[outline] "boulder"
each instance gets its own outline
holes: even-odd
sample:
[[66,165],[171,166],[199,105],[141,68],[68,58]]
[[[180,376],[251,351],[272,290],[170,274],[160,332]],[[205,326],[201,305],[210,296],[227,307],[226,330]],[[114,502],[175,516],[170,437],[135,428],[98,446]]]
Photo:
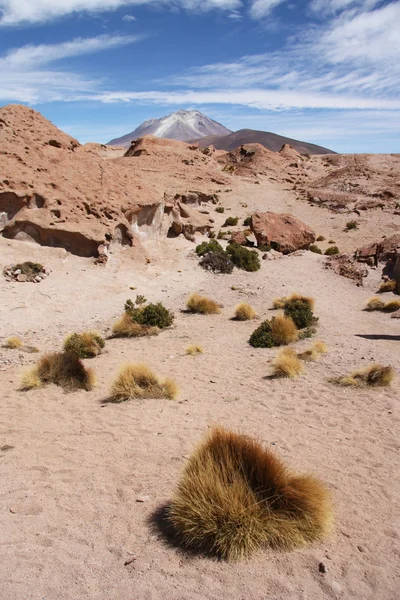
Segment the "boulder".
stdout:
[[251,228],[256,238],[258,246],[264,246],[269,245],[274,249],[284,254],[288,254],[300,249],[307,249],[316,239],[316,234],[312,229],[291,214],[286,213],[280,214],[269,212],[264,213],[256,212],[251,216]]
[[231,243],[235,243],[244,246],[246,246],[248,241],[247,240],[245,233],[242,231],[237,231],[232,234],[230,240]]
[[356,251],[356,258],[358,262],[362,262],[376,266],[380,262],[386,263],[390,261],[394,263],[400,248],[400,234],[395,234],[386,238],[385,238],[379,242],[374,242],[366,245]]

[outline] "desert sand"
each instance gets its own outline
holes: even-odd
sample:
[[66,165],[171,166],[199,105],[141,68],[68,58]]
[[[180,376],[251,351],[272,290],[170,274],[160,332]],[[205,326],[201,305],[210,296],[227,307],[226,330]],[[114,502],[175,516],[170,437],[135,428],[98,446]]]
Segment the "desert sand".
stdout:
[[[385,314],[362,312],[366,300],[376,291],[382,272],[372,269],[362,288],[324,268],[325,257],[305,251],[263,263],[260,272],[249,273],[235,269],[232,275],[212,275],[199,267],[193,244],[181,236],[175,239],[155,238],[143,242],[150,264],[135,263],[122,252],[111,256],[105,268],[94,265],[92,260],[23,241],[0,239],[1,263],[6,264],[28,259],[44,263],[53,273],[39,285],[0,280],[2,340],[14,334],[42,351],[59,350],[67,333],[93,328],[108,336],[113,322],[122,313],[125,300],[140,292],[150,301],[161,301],[176,314],[174,326],[153,338],[107,340],[104,354],[84,362],[95,369],[98,385],[93,392],[65,393],[55,385],[28,392],[19,391],[21,372],[39,356],[0,348],[2,403],[0,422],[0,452],[1,490],[0,525],[1,529],[0,596],[3,600],[38,599],[193,599],[272,600],[341,598],[395,600],[399,591],[398,452],[399,397],[398,379],[388,389],[360,390],[335,387],[327,379],[376,361],[400,368],[399,321]],[[289,554],[264,551],[245,562],[229,563],[190,554],[169,544],[151,517],[169,501],[191,450],[214,423],[253,435],[275,449],[293,468],[320,476],[332,493],[335,513],[335,531],[323,542]],[[266,380],[276,349],[253,349],[247,339],[261,319],[270,318],[273,298],[293,292],[314,296],[319,324],[317,337],[327,344],[329,351],[319,362],[307,364],[305,374],[297,380]],[[366,219],[361,231],[342,233],[347,215],[334,215],[316,206],[296,202],[292,192],[266,179],[258,186],[244,180],[222,199],[232,215],[244,216],[257,208],[292,212],[343,248],[358,247],[360,239],[377,239],[389,223],[386,213],[375,213]],[[119,404],[104,404],[119,366],[128,361],[146,361],[158,374],[175,378],[181,390],[177,400],[137,400]],[[181,312],[191,291],[201,292],[224,305],[220,315],[202,316]],[[239,301],[249,301],[259,314],[259,321],[241,323],[230,320]],[[205,353],[195,357],[184,355],[190,343],[201,344]],[[308,340],[297,343],[299,349],[309,346]],[[215,214],[218,222],[228,216]],[[327,573],[319,572],[323,562]]]

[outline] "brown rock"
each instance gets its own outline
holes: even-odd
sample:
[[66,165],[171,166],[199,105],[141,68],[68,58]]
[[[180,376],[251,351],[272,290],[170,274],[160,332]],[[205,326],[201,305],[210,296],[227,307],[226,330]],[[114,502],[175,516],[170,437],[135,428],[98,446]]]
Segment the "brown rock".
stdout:
[[252,215],[251,220],[251,228],[257,240],[257,245],[262,246],[269,245],[283,254],[288,254],[300,249],[307,249],[310,244],[315,242],[316,238],[315,232],[309,227],[291,214],[278,214],[270,212],[263,213],[257,212]]
[[26,282],[28,278],[27,275],[20,273],[19,275],[18,273],[16,280],[19,282]]
[[230,239],[230,242],[245,246],[247,243],[247,239],[245,233],[242,231],[238,231],[233,233]]

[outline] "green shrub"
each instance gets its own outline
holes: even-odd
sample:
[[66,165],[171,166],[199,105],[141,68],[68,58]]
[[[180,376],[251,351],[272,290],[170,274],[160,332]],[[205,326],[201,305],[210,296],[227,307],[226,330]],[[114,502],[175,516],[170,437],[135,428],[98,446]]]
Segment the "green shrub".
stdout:
[[260,324],[260,325],[251,335],[249,342],[250,345],[255,348],[269,348],[274,347],[274,340],[272,334],[271,323],[267,320]]
[[211,271],[215,273],[221,273],[228,274],[232,273],[234,266],[228,255],[224,252],[222,253],[208,252],[202,259],[199,264],[205,269]]
[[238,217],[228,217],[225,222],[222,226],[223,227],[235,226],[237,225],[239,220]]
[[287,317],[291,317],[295,324],[298,329],[303,329],[311,326],[318,320],[313,314],[313,312],[310,306],[306,301],[299,299],[295,299],[290,301],[285,304],[284,312]]
[[222,247],[218,242],[218,241],[214,239],[210,239],[212,240],[208,242],[205,241],[198,245],[195,250],[198,256],[203,256],[208,253],[210,252],[215,253],[224,253],[224,251]]
[[128,300],[125,305],[125,310],[129,315],[133,321],[141,325],[162,329],[170,326],[174,319],[174,315],[160,303],[155,304],[151,303],[146,306],[137,308],[133,305],[132,301]]
[[92,358],[100,354],[105,345],[104,339],[96,332],[84,332],[80,334],[76,333],[69,335],[64,343],[64,352],[71,352],[77,355],[78,357],[83,359],[88,358]]
[[308,249],[313,253],[322,254],[322,250],[315,244],[311,244]]
[[325,255],[336,255],[340,253],[339,248],[336,246],[332,246],[328,248],[327,248],[325,252]]
[[223,214],[225,210],[225,208],[221,206],[217,207],[216,210],[215,208],[216,212]]
[[243,225],[246,227],[250,227],[251,223],[251,217],[248,217],[244,220]]
[[321,235],[317,237],[316,241],[325,241],[325,237]]
[[259,257],[256,251],[248,249],[235,243],[228,244],[228,246],[226,251],[234,265],[239,268],[247,271],[252,272],[259,270],[261,266],[260,262]]
[[17,269],[21,270],[21,273],[28,276],[40,273],[42,272],[44,268],[42,264],[38,263],[35,263],[28,261],[25,262],[20,264],[15,265],[14,270],[18,270]]
[[355,230],[358,229],[358,222],[355,220],[353,220],[348,222],[347,221],[345,231]]

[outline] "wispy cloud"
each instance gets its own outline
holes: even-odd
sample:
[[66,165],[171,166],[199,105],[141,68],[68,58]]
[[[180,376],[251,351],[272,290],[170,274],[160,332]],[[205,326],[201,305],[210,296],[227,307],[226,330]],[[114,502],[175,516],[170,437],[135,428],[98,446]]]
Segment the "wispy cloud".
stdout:
[[41,23],[79,12],[86,12],[90,13],[112,11],[122,7],[147,5],[156,6],[165,6],[190,11],[203,12],[215,9],[230,11],[238,9],[242,6],[241,0],[0,0],[0,25],[11,26],[23,23]]
[[253,0],[251,4],[250,11],[250,16],[256,19],[259,19],[265,17],[270,14],[275,7],[287,0]]
[[127,14],[123,16],[122,20],[126,22],[132,22],[137,20],[135,16]]

